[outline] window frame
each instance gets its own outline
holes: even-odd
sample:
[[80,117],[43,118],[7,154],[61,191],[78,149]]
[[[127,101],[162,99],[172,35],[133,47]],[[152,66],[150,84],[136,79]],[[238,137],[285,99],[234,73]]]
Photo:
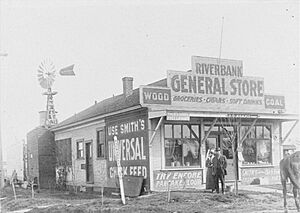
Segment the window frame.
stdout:
[[[105,152],[106,136],[106,132],[104,128],[100,129],[97,129],[96,132],[96,139],[97,155],[96,153],[97,158],[105,158],[106,156]],[[100,138],[101,138],[99,134],[97,133],[99,133],[102,132],[103,136],[103,142],[99,143],[100,142]],[[101,148],[102,147],[104,148]]]
[[[253,163],[244,161],[242,162],[242,166],[272,166],[273,164],[273,160],[272,145],[273,147],[272,140],[272,125],[270,124],[258,124],[253,127],[254,129],[254,137],[249,137],[249,134],[243,142],[242,147],[244,143],[249,140],[255,142],[255,162]],[[269,151],[270,155],[269,157],[270,161],[265,163],[258,163],[258,143],[262,142],[263,141],[268,141],[270,145]],[[242,125],[242,127],[246,127],[246,133],[250,126],[249,124],[244,124],[246,125]],[[257,127],[261,128],[261,135],[259,135],[263,137],[259,137],[257,129],[259,128]],[[266,136],[264,130],[265,132],[265,128],[267,128],[269,133],[267,137]]]
[[[177,168],[175,169],[181,168],[185,168],[183,169],[190,168],[202,168],[201,154],[201,135],[200,137],[201,131],[201,124],[197,123],[185,123],[169,122],[165,122],[163,126],[163,149],[165,161],[164,162],[164,168],[170,169],[171,168]],[[195,140],[197,141],[199,145],[198,150],[198,165],[189,165],[191,166],[183,165],[173,167],[172,165],[165,165],[167,164],[166,157],[166,140],[177,140],[180,139]],[[198,126],[198,132],[196,132],[194,133],[198,136],[198,140],[195,138],[190,130],[190,136],[186,138],[183,137],[184,133],[183,134],[184,125],[186,125],[190,127],[189,129],[190,129],[195,130],[191,127],[194,126]],[[165,126],[167,125],[171,125],[171,139],[170,137],[166,137],[165,132]],[[175,138],[174,129],[175,129],[174,126],[176,125],[180,125],[180,138],[177,137],[177,134]],[[185,163],[183,159],[180,163],[183,164]],[[183,153],[183,147],[181,147],[182,151]],[[184,158],[182,155],[181,158]]]
[[[85,158],[84,155],[84,140],[82,139],[78,140],[76,142],[76,159],[84,159]],[[79,145],[81,142],[82,146],[82,149],[79,149]],[[82,156],[79,155],[79,153],[82,153]]]

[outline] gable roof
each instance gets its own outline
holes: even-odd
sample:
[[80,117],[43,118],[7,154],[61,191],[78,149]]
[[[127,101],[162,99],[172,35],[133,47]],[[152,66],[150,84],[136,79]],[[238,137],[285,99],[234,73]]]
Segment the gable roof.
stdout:
[[[55,126],[50,129],[54,131],[55,131],[59,128],[76,123],[82,121],[98,116],[104,115],[110,113],[131,107],[140,105],[139,95],[139,88],[135,89],[134,89],[132,94],[126,97],[122,94],[105,99],[102,101],[93,105],[86,109],[74,115],[59,123]],[[167,78],[148,84],[148,86],[161,87],[167,87]]]
[[97,116],[102,115],[116,111],[134,106],[138,105],[140,104],[139,99],[139,89],[135,89],[132,94],[127,97],[126,97],[122,94],[106,99],[98,103],[96,103],[88,108],[78,113],[77,113],[63,121],[59,123],[55,126],[51,129],[55,131],[55,129],[81,121]]

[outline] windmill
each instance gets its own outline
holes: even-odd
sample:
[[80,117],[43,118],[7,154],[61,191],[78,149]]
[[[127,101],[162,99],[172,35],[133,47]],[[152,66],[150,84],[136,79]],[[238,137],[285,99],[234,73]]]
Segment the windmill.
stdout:
[[[45,127],[49,128],[57,124],[56,112],[54,108],[53,96],[57,94],[57,92],[53,91],[52,90],[52,86],[54,82],[56,69],[54,64],[49,59],[45,59],[47,60],[42,61],[40,65],[38,67],[38,75],[37,73],[38,80],[42,88],[48,90],[42,94],[47,96],[46,114]],[[60,70],[60,75],[66,75],[70,76],[75,75],[73,71],[73,69],[74,65],[71,65]]]

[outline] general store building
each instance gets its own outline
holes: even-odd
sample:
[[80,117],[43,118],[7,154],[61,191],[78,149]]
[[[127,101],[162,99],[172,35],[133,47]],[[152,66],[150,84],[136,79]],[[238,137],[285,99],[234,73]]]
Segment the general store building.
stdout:
[[133,79],[129,77],[123,78],[123,94],[109,98],[98,103],[60,123],[52,129],[57,144],[68,144],[69,164],[67,183],[90,187],[97,191],[100,187],[117,188],[117,172],[114,142],[113,137],[117,136],[121,157],[121,163],[123,175],[144,176],[144,190],[158,191],[165,190],[170,182],[171,189],[202,188],[205,183],[205,161],[208,150],[219,147],[228,160],[226,181],[233,181],[236,174],[241,184],[251,184],[257,181],[261,184],[277,183],[280,181],[278,164],[283,155],[282,143],[288,135],[282,135],[282,122],[293,122],[290,133],[299,121],[297,115],[285,113],[285,100],[283,96],[266,92],[264,78],[245,76],[242,61],[192,56],[192,71],[167,71],[167,77],[156,82],[133,89]]

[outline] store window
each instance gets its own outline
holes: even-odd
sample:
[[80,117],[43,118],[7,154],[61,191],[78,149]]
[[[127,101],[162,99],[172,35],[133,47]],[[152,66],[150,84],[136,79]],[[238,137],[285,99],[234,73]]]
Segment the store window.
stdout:
[[97,132],[97,157],[102,158],[105,156],[105,134],[104,130],[100,130],[98,131]]
[[199,129],[199,125],[183,124],[165,124],[164,126],[165,146],[165,150],[166,166],[171,167],[179,166],[183,167],[200,166],[200,156]]
[[77,144],[77,159],[84,158],[83,151],[83,141],[78,141]]
[[[242,145],[243,150],[242,153],[243,159],[240,159],[243,161],[243,165],[268,165],[272,163],[271,160],[271,130],[270,132],[271,127],[269,126],[265,126],[262,125],[258,126],[252,127],[250,133],[252,134],[247,136]],[[242,137],[247,132],[250,127],[251,126],[243,126],[241,127],[241,131]]]

